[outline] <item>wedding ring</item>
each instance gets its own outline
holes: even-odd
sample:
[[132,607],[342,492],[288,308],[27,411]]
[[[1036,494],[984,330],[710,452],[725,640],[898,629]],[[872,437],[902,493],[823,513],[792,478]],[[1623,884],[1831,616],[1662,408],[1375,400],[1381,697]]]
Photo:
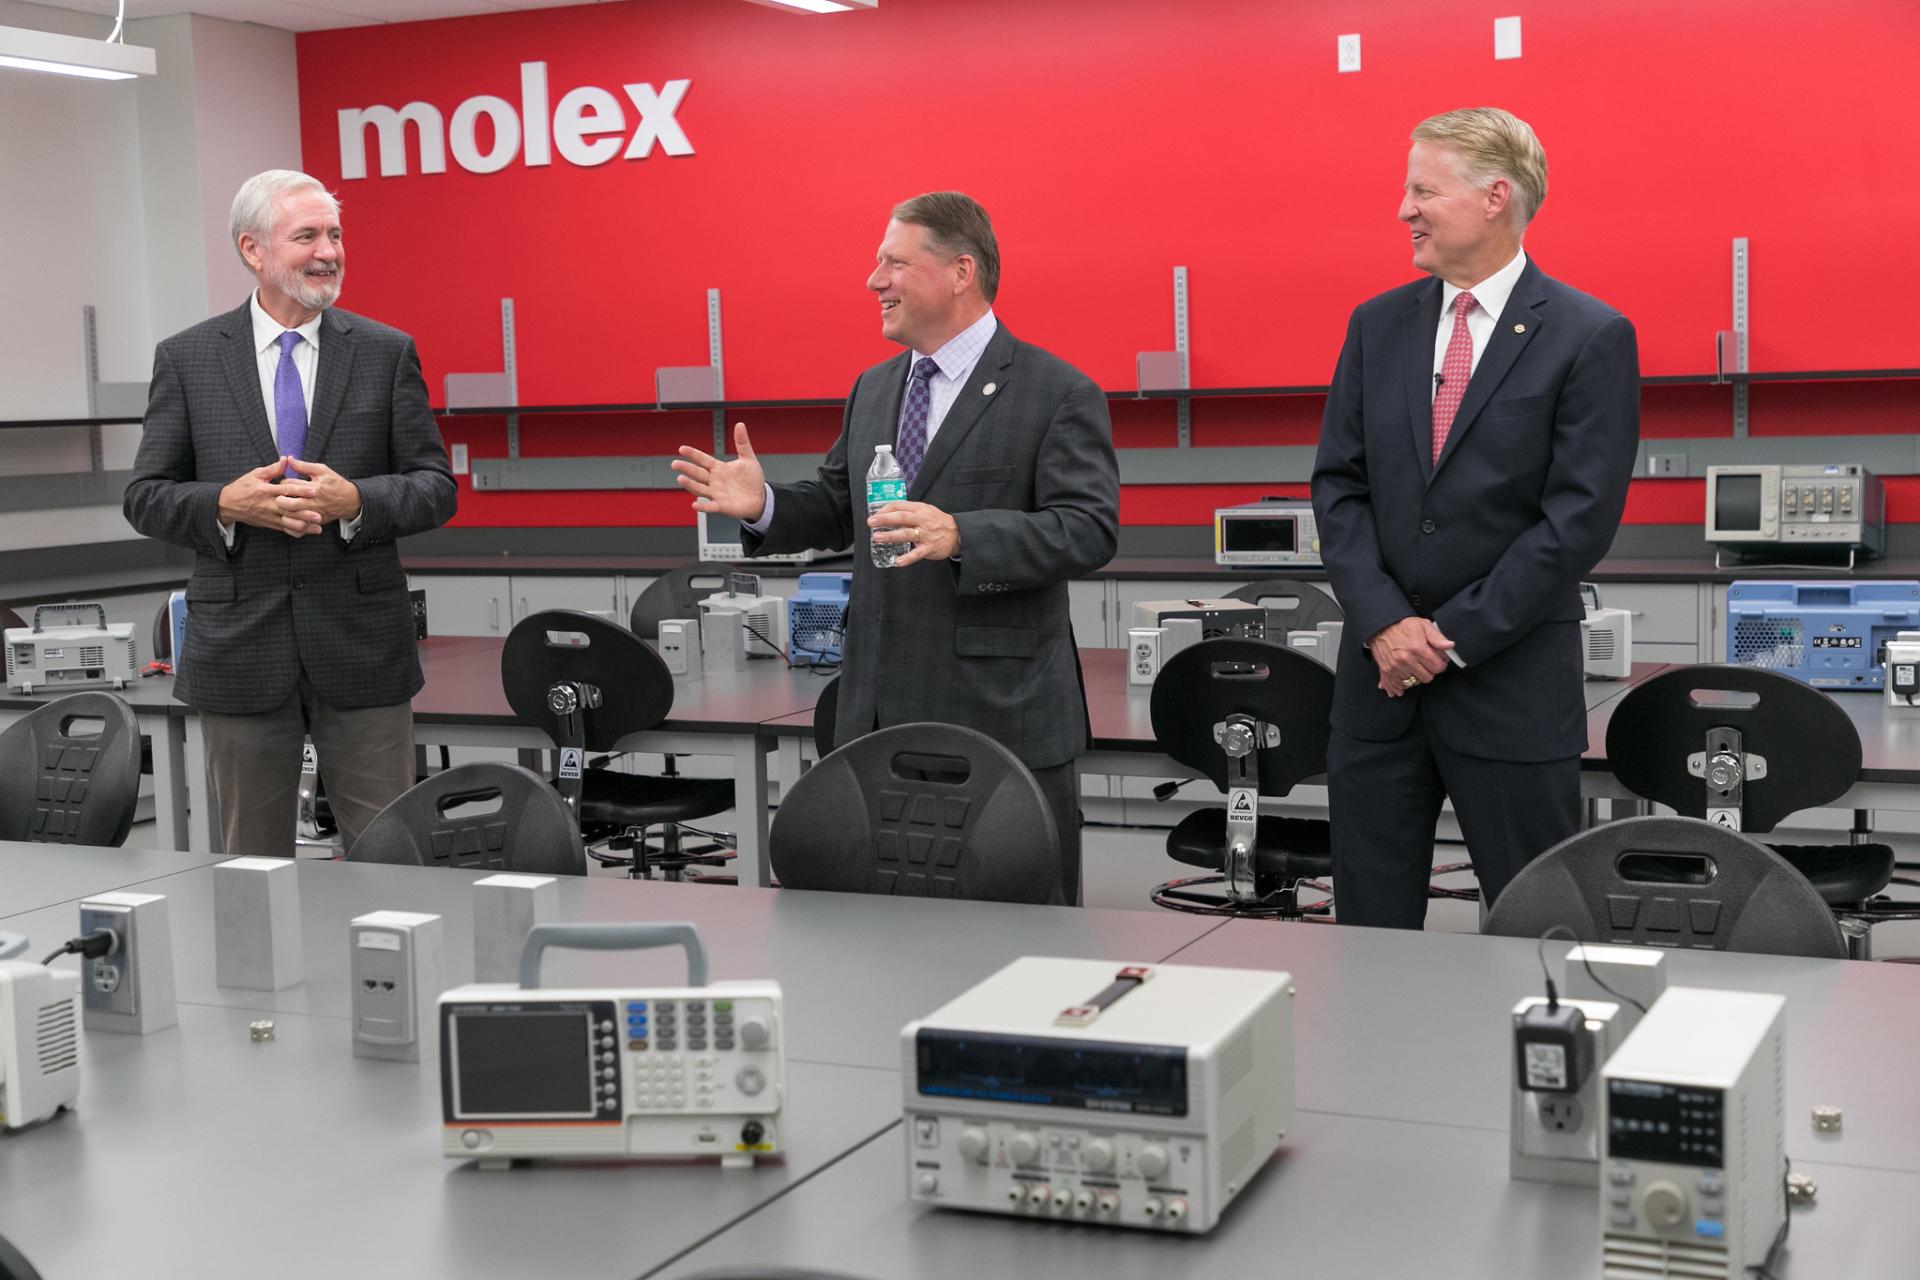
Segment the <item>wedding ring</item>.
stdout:
[[1402,684],[1403,688],[1410,689],[1416,687],[1419,683],[1417,676],[1409,675],[1403,679]]

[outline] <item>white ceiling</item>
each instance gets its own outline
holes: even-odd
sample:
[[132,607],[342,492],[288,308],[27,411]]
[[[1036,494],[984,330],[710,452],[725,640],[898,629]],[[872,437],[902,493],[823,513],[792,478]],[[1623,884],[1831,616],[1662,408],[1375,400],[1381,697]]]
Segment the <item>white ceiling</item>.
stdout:
[[[597,0],[126,0],[125,11],[129,20],[190,12],[234,21],[251,22],[295,32],[425,20],[522,10],[546,9],[601,2]],[[118,0],[33,0],[38,4],[103,16],[107,24],[101,35],[111,28]]]

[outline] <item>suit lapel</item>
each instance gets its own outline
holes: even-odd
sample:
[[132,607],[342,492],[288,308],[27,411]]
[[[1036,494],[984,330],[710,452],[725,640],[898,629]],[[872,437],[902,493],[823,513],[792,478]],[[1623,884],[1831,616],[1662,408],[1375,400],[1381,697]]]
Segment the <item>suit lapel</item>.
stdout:
[[356,340],[352,323],[334,310],[322,312],[315,395],[304,452],[308,461],[317,461],[322,458],[325,445],[343,401],[350,378]]
[[268,465],[280,456],[269,425],[262,393],[257,353],[254,348],[251,302],[226,316],[222,334],[224,341],[220,354],[220,363],[245,431],[254,444],[257,465]]
[[1417,293],[1416,299],[1403,318],[1403,347],[1406,363],[1404,378],[1408,404],[1409,422],[1414,450],[1424,476],[1430,479],[1433,469],[1432,432],[1432,359],[1440,313],[1441,284],[1436,278]]
[[1545,302],[1544,292],[1538,287],[1540,271],[1529,259],[1500,317],[1457,411],[1442,452],[1434,467],[1435,472],[1445,465],[1522,353],[1539,332],[1542,322],[1537,308]]
[[[908,494],[909,500],[922,501],[930,485],[955,454],[998,394],[1003,393],[1007,385],[1016,343],[1004,325],[999,325],[966,383],[943,419]],[[989,384],[995,389],[991,394],[985,390]]]

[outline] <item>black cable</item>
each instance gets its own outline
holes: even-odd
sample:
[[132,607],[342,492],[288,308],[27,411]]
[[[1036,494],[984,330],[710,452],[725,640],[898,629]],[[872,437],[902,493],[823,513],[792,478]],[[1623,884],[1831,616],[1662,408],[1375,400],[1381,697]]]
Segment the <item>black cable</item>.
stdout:
[[96,958],[114,953],[119,947],[119,936],[115,930],[107,927],[70,939],[40,962],[45,965],[64,955],[79,954],[83,959]]
[[[1588,976],[1597,987],[1616,999],[1632,1006],[1644,1016],[1648,1011],[1644,1004],[1618,991],[1599,978],[1583,948],[1582,962]],[[1544,942],[1560,934],[1576,945],[1582,945],[1576,935],[1565,925],[1553,925],[1540,936],[1538,951],[1544,975],[1546,971],[1544,956]],[[1552,983],[1549,978],[1548,985],[1550,1007],[1552,1007],[1553,995]]]
[[[796,662],[787,657],[785,649],[777,645],[750,621],[743,617],[742,627],[749,635],[763,644],[785,663],[789,669],[803,669],[815,674],[836,674],[842,665],[839,659],[812,658],[804,662]],[[844,630],[838,627],[824,628],[833,632],[844,641]]]

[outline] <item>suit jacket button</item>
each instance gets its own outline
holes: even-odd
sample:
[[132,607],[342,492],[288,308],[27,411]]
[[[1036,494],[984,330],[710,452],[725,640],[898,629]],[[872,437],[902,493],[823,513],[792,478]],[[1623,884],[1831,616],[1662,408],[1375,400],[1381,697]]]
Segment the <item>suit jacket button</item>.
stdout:
[[1431,534],[1435,532],[1437,527],[1434,521],[1429,519],[1422,522],[1421,527],[1422,533]]

